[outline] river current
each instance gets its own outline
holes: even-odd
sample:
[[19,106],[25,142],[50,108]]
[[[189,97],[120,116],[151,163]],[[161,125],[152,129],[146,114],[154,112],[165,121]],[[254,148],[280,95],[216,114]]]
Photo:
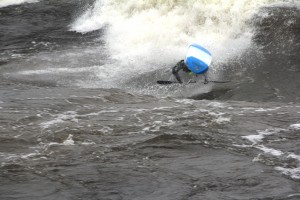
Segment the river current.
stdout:
[[[0,199],[49,199],[154,200],[180,200],[285,199],[289,200],[300,199],[300,1],[252,1],[248,0],[234,1],[154,1],[134,1],[26,0],[0,0]],[[231,82],[203,84],[203,77],[191,77],[198,83],[188,84],[157,85],[156,80],[173,80],[171,69],[179,59],[183,59],[188,44],[197,41],[213,53],[213,62],[208,73],[209,80],[226,80]],[[184,75],[185,82],[192,78]]]

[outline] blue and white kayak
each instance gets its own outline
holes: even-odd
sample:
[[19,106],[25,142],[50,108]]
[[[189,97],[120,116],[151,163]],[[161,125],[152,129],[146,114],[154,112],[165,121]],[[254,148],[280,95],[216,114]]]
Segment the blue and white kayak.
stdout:
[[185,59],[185,63],[192,72],[196,74],[201,74],[205,73],[208,69],[212,61],[212,56],[210,52],[209,51],[198,44],[191,44],[188,48]]

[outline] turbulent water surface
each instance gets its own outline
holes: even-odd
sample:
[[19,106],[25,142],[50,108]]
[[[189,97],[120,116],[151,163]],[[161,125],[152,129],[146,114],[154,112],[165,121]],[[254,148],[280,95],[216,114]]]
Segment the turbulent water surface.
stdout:
[[[169,1],[71,0],[0,0],[0,186],[0,199],[112,199],[144,199],[180,200],[213,199],[300,199],[300,1],[268,0]],[[226,84],[212,83],[204,85],[202,77],[190,77],[183,75],[185,80],[194,79],[198,83],[190,84],[161,86],[156,84],[156,80],[173,80],[170,69],[178,60],[183,59],[187,45],[193,42],[197,42],[209,49],[213,55],[213,63],[208,73],[209,80],[230,80]]]

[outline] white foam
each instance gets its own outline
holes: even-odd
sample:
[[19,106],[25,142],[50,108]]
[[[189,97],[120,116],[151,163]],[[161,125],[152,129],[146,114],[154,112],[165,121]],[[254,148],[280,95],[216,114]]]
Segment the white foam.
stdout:
[[39,70],[26,70],[17,72],[17,74],[24,75],[35,75],[48,74],[52,74],[69,73],[78,73],[94,71],[99,69],[99,66],[90,66],[92,67],[75,68],[63,68],[65,67],[59,68],[50,68]]
[[254,110],[257,112],[263,112],[274,111],[279,109],[282,107],[278,107],[274,108],[268,108],[270,109],[261,108]]
[[27,154],[21,155],[21,158],[24,159],[30,158],[36,156],[40,154],[38,153],[31,153]]
[[[290,177],[293,179],[295,179],[299,180],[300,178],[300,156],[293,153],[287,152],[282,151],[277,149],[267,147],[263,145],[262,146],[263,139],[264,139],[266,135],[270,135],[278,133],[282,131],[287,131],[286,129],[276,128],[272,129],[267,129],[263,131],[256,131],[260,134],[254,135],[243,136],[243,137],[253,143],[252,144],[251,146],[247,145],[239,145],[239,147],[247,148],[249,147],[253,147],[260,150],[265,154],[267,154],[276,157],[281,160],[282,159],[286,160],[287,159],[295,159],[298,163],[297,167],[291,168],[278,166],[274,168],[281,172],[281,173]],[[263,157],[262,159],[260,154],[256,157],[255,157],[253,161],[263,161]],[[292,125],[289,127],[294,128],[298,128],[298,124],[294,124],[295,126]],[[288,166],[287,164],[283,166]]]
[[242,136],[242,138],[244,138],[248,140],[254,144],[256,144],[262,142],[262,141],[264,138],[264,136],[262,135],[250,135],[246,136]]
[[296,159],[299,163],[300,161],[300,156],[293,153],[291,153],[286,157]]
[[284,153],[282,151],[271,148],[266,147],[262,145],[260,145],[255,148],[262,150],[264,153],[272,155],[277,157],[280,156],[284,155]]
[[5,161],[1,163],[4,164],[7,162],[10,162],[15,161],[21,159],[28,159],[33,158],[41,154],[38,152],[29,153],[25,154],[24,153],[18,154],[4,153],[0,152],[0,161]]
[[241,109],[245,110],[255,110],[257,108],[247,107],[245,107]]
[[300,178],[300,167],[294,168],[289,168],[279,167],[275,167],[276,170],[281,171],[281,173],[290,177],[293,179],[295,179],[299,180]]
[[84,14],[79,17],[76,21],[72,23],[71,28],[72,31],[78,31],[76,32],[86,33],[92,31],[97,30],[101,28],[106,24],[108,19],[106,19],[105,15],[102,14],[102,11],[103,5],[102,1],[96,1],[93,7],[87,9],[84,13]]
[[212,102],[207,105],[210,106],[218,108],[225,108],[226,106],[226,104],[225,103],[217,102]]
[[80,115],[83,116],[99,116],[100,114],[107,113],[115,113],[119,112],[119,110],[115,110],[114,109],[110,110],[103,110],[98,112],[86,114],[87,115]]
[[178,103],[186,104],[190,105],[195,103],[196,101],[192,99],[176,99],[175,102]]
[[281,132],[279,131],[283,131],[286,129],[277,128],[273,128],[275,129],[267,129],[263,131],[256,131],[260,134],[253,135],[243,136],[241,137],[244,138],[248,140],[254,144],[252,145],[255,145],[262,142],[265,137],[265,136],[270,135],[271,135]]
[[99,129],[100,132],[105,133],[112,133],[113,131],[113,129],[107,126],[105,126],[101,129]]
[[217,112],[209,112],[208,114],[212,116],[221,116],[225,114],[226,113],[219,112],[215,113]]
[[300,130],[300,124],[294,124],[290,125],[290,128],[298,130]]
[[[243,0],[199,0],[195,1],[157,0],[138,1],[134,0],[121,1],[117,0],[95,0],[94,5],[89,7],[76,19],[70,25],[70,30],[84,34],[91,31],[102,29],[104,34],[100,38],[105,40],[105,45],[101,47],[105,49],[105,53],[110,62],[91,70],[98,79],[78,81],[78,86],[83,87],[125,87],[128,79],[134,79],[144,73],[151,73],[163,69],[169,69],[177,63],[180,59],[184,59],[189,44],[194,43],[198,43],[211,52],[213,56],[213,60],[210,70],[215,79],[222,70],[217,69],[225,66],[220,64],[235,56],[240,54],[251,45],[252,32],[246,23],[260,7],[280,0],[259,0],[255,1]],[[184,94],[178,92],[180,88],[175,91],[163,91],[168,95],[191,96],[191,94],[199,94],[199,90],[203,90],[204,86],[200,88],[191,89]],[[152,94],[151,88],[144,88],[140,89],[130,88],[131,91]],[[205,85],[206,90],[210,89],[211,85]],[[49,73],[49,71],[40,71],[40,73]],[[164,92],[160,91],[156,93],[162,94]],[[153,88],[155,94],[157,88]]]
[[35,3],[40,1],[38,0],[0,0],[0,8],[2,7],[6,7],[12,5],[17,5],[25,3]]
[[80,144],[87,146],[94,145],[96,144],[96,143],[92,141],[85,141]]
[[170,110],[174,108],[175,107],[155,107],[151,110]]
[[64,142],[63,140],[63,145],[67,145],[66,146],[70,145],[74,145],[75,143],[73,139],[73,135],[71,134],[70,133],[68,137]]
[[216,119],[215,120],[216,123],[221,124],[227,123],[231,121],[231,117],[223,117],[221,116]]
[[[113,66],[123,71],[129,71],[132,73],[138,71],[146,71],[168,66],[185,57],[186,50],[189,44],[196,42],[209,50],[213,55],[213,62],[217,63],[225,60],[229,58],[233,55],[240,54],[244,49],[248,48],[251,42],[251,31],[245,23],[261,6],[281,0],[259,0],[255,1],[243,0],[222,0],[206,1],[202,0],[196,1],[154,0],[142,1],[130,0],[126,1],[112,0],[96,0],[94,6],[89,8],[77,19],[71,25],[71,30],[83,33],[85,33],[106,27],[106,34],[105,39],[112,56],[117,61],[121,61]],[[212,65],[213,70],[218,65]]]
[[292,194],[288,195],[288,199],[289,198],[297,196],[300,196],[300,193],[294,193],[296,194]]
[[[260,144],[258,143],[262,143],[262,142],[266,135],[271,135],[279,132],[284,130],[286,129],[281,129],[277,128],[279,129],[268,129],[264,131],[257,131],[260,133],[257,135],[253,135],[243,136],[243,138],[247,139],[253,143],[251,147],[254,147],[262,151],[266,154],[268,154],[277,157],[284,157],[284,159],[289,158],[295,159],[298,163],[298,166],[293,168],[283,167],[275,167],[275,169],[281,172],[281,173],[290,177],[293,179],[295,179],[299,180],[300,178],[300,156],[293,153],[285,152],[276,149],[270,148]],[[260,153],[255,159],[254,157],[254,161],[259,161],[263,160],[260,157]],[[250,147],[250,146],[244,145],[240,145],[240,147],[244,147],[245,148]]]
[[0,159],[3,160],[1,159],[5,160],[9,160],[13,158],[17,158],[18,156],[16,154],[6,153],[0,152]]
[[54,125],[65,122],[65,121],[69,121],[78,122],[77,115],[75,111],[70,111],[66,112],[62,113],[64,114],[60,114],[53,116],[56,117],[52,120],[41,123],[40,126],[45,129],[46,129]]

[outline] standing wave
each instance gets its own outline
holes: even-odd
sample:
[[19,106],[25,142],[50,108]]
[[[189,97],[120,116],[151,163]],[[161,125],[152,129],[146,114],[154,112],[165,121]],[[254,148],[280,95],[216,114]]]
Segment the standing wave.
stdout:
[[246,23],[257,11],[262,6],[277,2],[282,2],[279,0],[243,0],[238,1],[230,0],[194,0],[190,1],[160,0],[141,1],[131,0],[127,1],[123,0],[113,0],[107,1],[97,0],[93,6],[89,8],[71,25],[71,29],[78,32],[85,33],[108,26],[106,39],[114,55],[124,58],[133,56],[142,55],[153,57],[156,55],[161,55],[161,51],[168,52],[176,57],[182,56],[185,52],[186,48],[188,44],[196,41],[210,49],[214,55],[220,59],[227,58],[227,54],[237,53],[249,46],[250,42],[251,31]]
[[[253,60],[249,57],[250,64],[240,60],[241,57],[246,56],[249,49],[256,49],[257,44],[253,38],[256,37],[257,25],[253,24],[253,20],[258,18],[254,16],[269,14],[260,8],[278,6],[284,7],[298,4],[294,1],[274,0],[242,0],[238,1],[230,0],[193,0],[189,1],[161,0],[140,1],[132,0],[127,1],[123,0],[96,0],[94,5],[85,10],[82,15],[71,24],[71,30],[84,34],[99,29],[105,29],[104,39],[113,62],[111,66],[107,66],[111,72],[122,72],[122,76],[119,81],[132,79],[149,81],[147,77],[153,77],[152,71],[167,71],[161,69],[168,69],[185,56],[186,48],[190,43],[196,42],[209,49],[213,56],[213,61],[210,71],[213,79],[220,79],[223,73],[227,71],[232,74],[232,70],[236,70],[236,66],[242,66],[242,71],[252,67]],[[170,73],[169,71],[164,77],[165,79]],[[231,62],[234,58],[238,62]],[[139,86],[142,81],[138,81]]]

